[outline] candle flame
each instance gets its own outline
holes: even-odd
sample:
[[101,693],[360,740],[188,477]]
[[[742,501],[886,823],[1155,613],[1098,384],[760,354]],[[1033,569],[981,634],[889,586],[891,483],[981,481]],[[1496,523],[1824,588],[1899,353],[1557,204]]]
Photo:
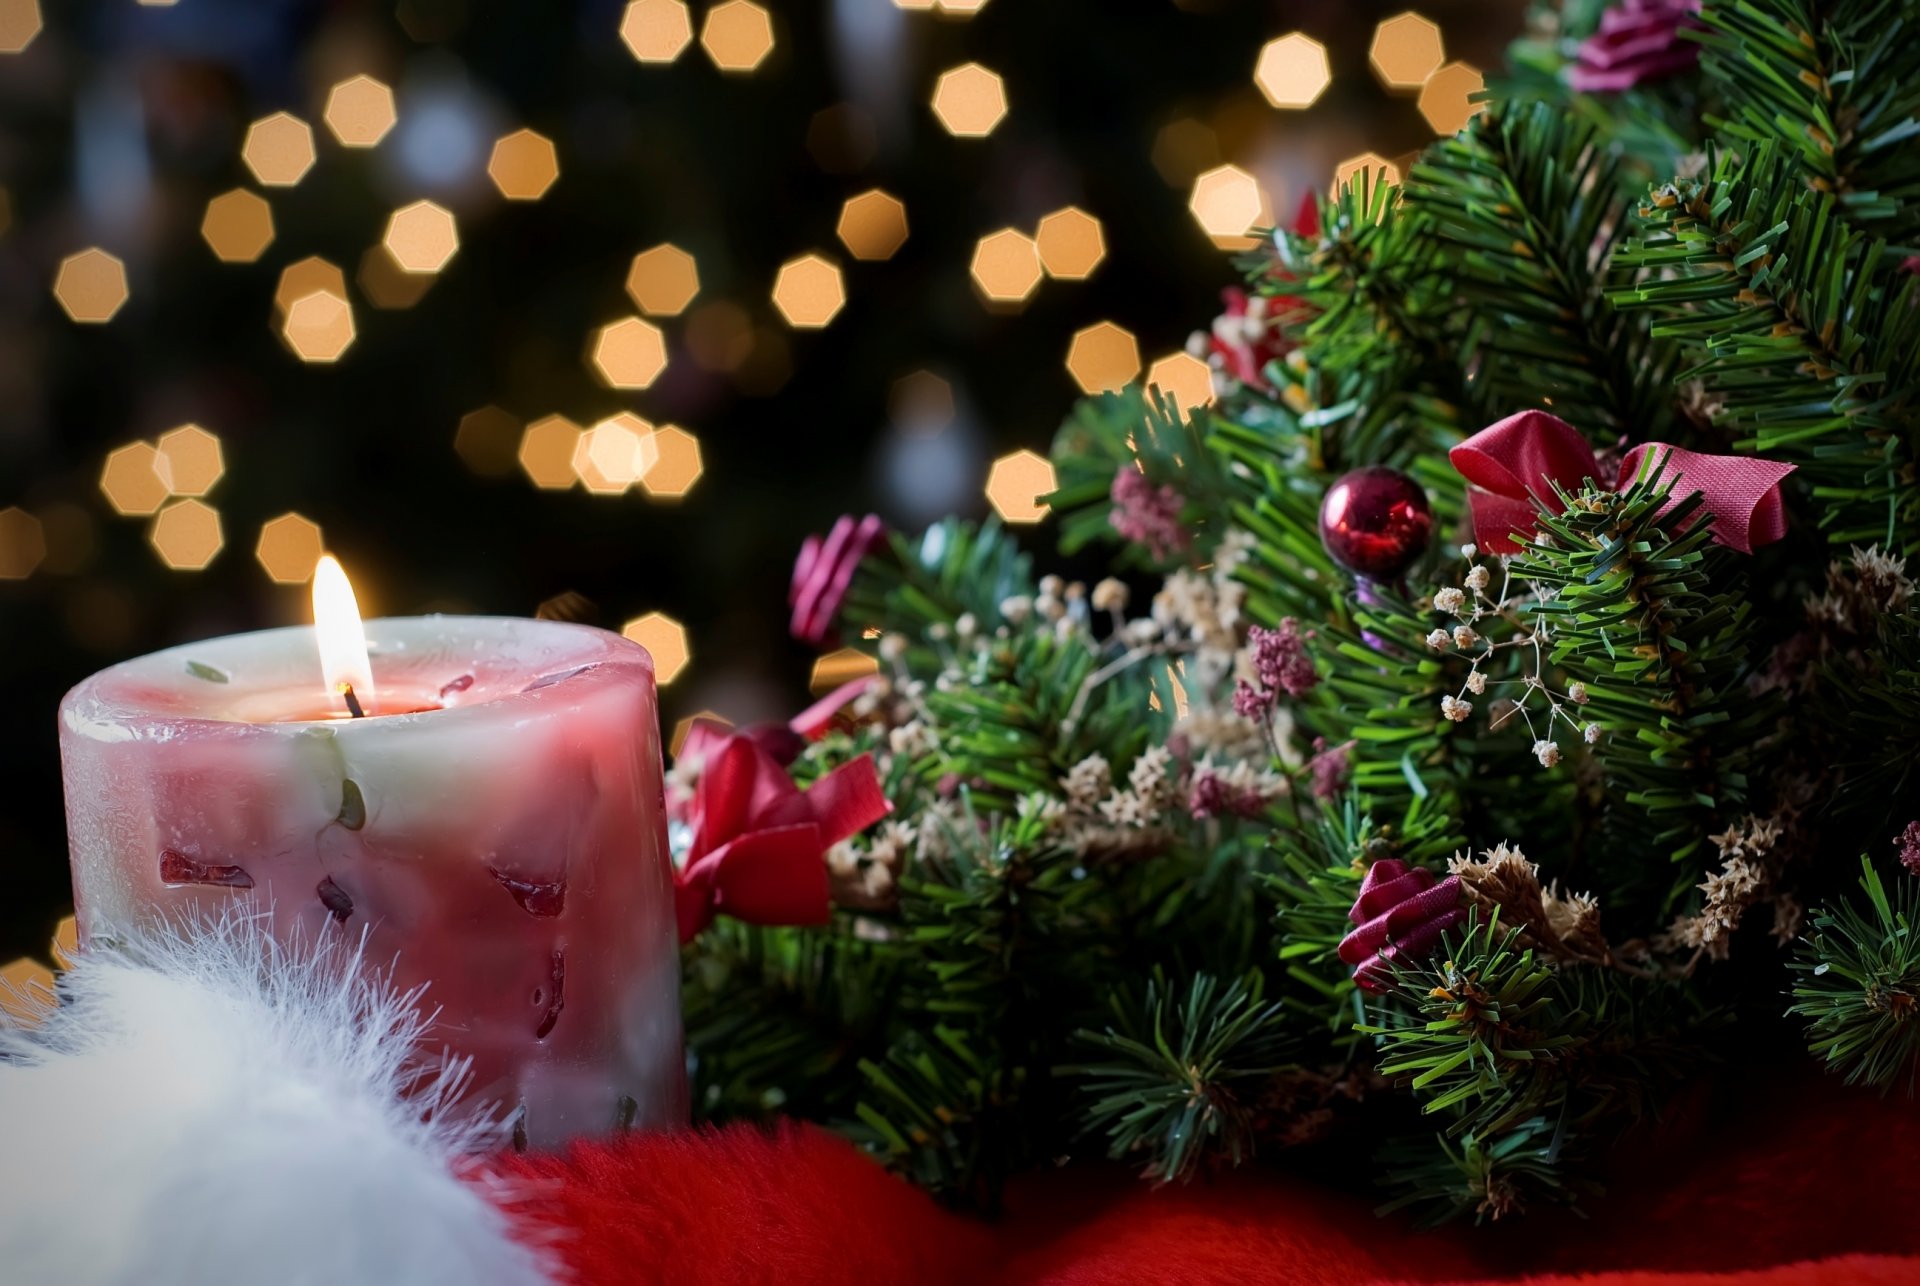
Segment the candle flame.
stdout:
[[319,560],[312,582],[314,618],[322,672],[330,702],[336,711],[350,713],[349,691],[362,712],[373,711],[375,694],[364,630],[352,587],[338,560],[327,554]]

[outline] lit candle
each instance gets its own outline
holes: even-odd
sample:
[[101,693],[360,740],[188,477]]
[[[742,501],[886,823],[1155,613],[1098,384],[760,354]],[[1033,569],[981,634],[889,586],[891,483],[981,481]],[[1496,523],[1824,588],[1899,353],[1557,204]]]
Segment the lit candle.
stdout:
[[438,1014],[431,1036],[475,1064],[469,1100],[519,1114],[519,1132],[536,1147],[623,1127],[684,1123],[687,1107],[678,1007],[678,953],[652,663],[645,650],[614,634],[574,624],[519,619],[434,617],[360,621],[346,575],[328,558],[314,578],[316,629],[279,629],[188,644],[117,665],[81,683],[62,702],[60,731],[78,925],[83,945],[162,920],[179,928],[224,908],[256,909],[286,939],[344,932],[403,988],[425,985],[423,1007]]

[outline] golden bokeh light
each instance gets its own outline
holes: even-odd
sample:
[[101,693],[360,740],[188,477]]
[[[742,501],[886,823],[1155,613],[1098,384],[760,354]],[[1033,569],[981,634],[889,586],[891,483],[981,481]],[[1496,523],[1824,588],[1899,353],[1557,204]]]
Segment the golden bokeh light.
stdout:
[[717,67],[723,72],[748,73],[757,68],[773,49],[774,35],[770,13],[752,0],[726,0],[708,11],[700,36],[701,44]]
[[990,468],[984,491],[987,500],[1002,520],[1010,524],[1032,524],[1043,520],[1051,508],[1042,498],[1055,490],[1057,485],[1053,466],[1047,458],[1027,449],[1021,449],[996,459]]
[[70,967],[78,952],[77,921],[75,915],[67,915],[57,922],[51,943],[51,953],[56,963],[63,967]]
[[90,248],[68,256],[61,262],[53,284],[53,293],[69,317],[75,322],[93,324],[108,322],[127,301],[129,294],[124,265],[120,259],[98,248]]
[[1140,373],[1141,359],[1137,342],[1133,334],[1112,322],[1103,321],[1077,331],[1073,336],[1065,362],[1068,371],[1082,392],[1090,394],[1122,389]]
[[486,170],[495,186],[507,200],[532,201],[540,199],[558,178],[559,168],[556,147],[550,139],[528,128],[523,128],[497,139]]
[[970,17],[984,9],[989,0],[936,0],[936,6],[942,14]]
[[1408,11],[1378,23],[1370,48],[1370,63],[1378,79],[1390,90],[1410,91],[1418,89],[1444,62],[1444,46],[1440,26],[1416,12]]
[[843,205],[836,228],[837,236],[856,260],[887,260],[895,253],[908,237],[907,210],[901,201],[883,190],[876,188],[848,199]]
[[628,621],[622,629],[623,636],[646,649],[653,658],[656,683],[661,686],[669,685],[689,663],[691,656],[686,629],[680,622],[662,612],[654,611]]
[[455,451],[470,470],[482,477],[504,477],[511,473],[517,460],[523,427],[518,419],[497,407],[489,405],[463,415],[457,427],[454,439]]
[[674,62],[692,41],[692,27],[688,6],[681,0],[632,0],[625,9],[619,30],[621,38],[635,58],[642,63],[662,64]]
[[385,310],[408,309],[418,303],[438,279],[436,275],[409,273],[402,269],[382,242],[376,242],[363,253],[356,274],[356,280],[369,301],[376,307]]
[[627,292],[641,312],[653,316],[676,316],[685,310],[699,290],[698,266],[692,255],[670,243],[662,243],[635,256],[626,279]]
[[[30,957],[20,957],[0,967],[0,1014],[8,1023],[28,1027],[38,1024],[48,1007],[57,1003],[54,972],[43,963]],[[5,7],[0,4],[0,42],[11,38]],[[9,49],[0,44],[0,52],[16,52]]]
[[590,355],[590,364],[604,384],[617,389],[644,389],[650,386],[666,367],[668,359],[664,336],[658,327],[638,317],[628,317],[605,325],[596,332]]
[[1083,280],[1090,276],[1104,259],[1106,250],[1102,225],[1096,217],[1076,207],[1069,206],[1042,217],[1036,231],[1035,242],[1041,264],[1049,276],[1062,280]]
[[1471,97],[1484,89],[1484,78],[1479,70],[1464,62],[1453,62],[1445,65],[1431,75],[1421,88],[1417,103],[1418,109],[1436,134],[1451,135],[1464,128],[1473,116],[1485,110],[1486,104],[1469,101]]
[[339,267],[318,256],[310,256],[289,265],[281,271],[274,298],[276,312],[283,315],[290,309],[295,300],[314,293],[323,292],[330,293],[344,299],[347,293],[345,277]]
[[205,496],[224,474],[224,460],[221,442],[217,436],[195,424],[185,424],[167,432],[158,439],[154,470],[171,495],[178,496]]
[[439,272],[458,250],[459,240],[454,216],[449,210],[429,200],[420,200],[395,211],[389,219],[383,239],[384,245],[402,270],[409,273],[430,274]]
[[1335,168],[1332,189],[1336,196],[1341,188],[1354,184],[1363,173],[1367,175],[1370,188],[1384,182],[1389,185],[1398,185],[1401,180],[1400,170],[1394,163],[1376,153],[1368,152],[1341,161]]
[[340,82],[331,88],[323,113],[323,119],[329,130],[342,145],[351,148],[371,148],[378,145],[397,123],[394,94],[386,83],[361,73]]
[[356,329],[351,307],[343,294],[336,294],[329,290],[318,290],[295,299],[287,309],[281,332],[287,344],[300,359],[308,363],[325,364],[337,361],[354,342]]
[[659,499],[678,500],[689,492],[702,475],[704,467],[700,444],[693,434],[674,425],[660,425],[650,437],[655,449],[655,459],[640,478],[640,483],[649,495]]
[[1224,238],[1244,238],[1261,220],[1266,202],[1260,184],[1251,174],[1235,165],[1228,164],[1219,166],[1198,176],[1194,182],[1189,202],[1189,208],[1202,230],[1216,240]]
[[992,133],[1008,113],[1008,104],[1003,81],[998,75],[977,63],[968,63],[944,72],[938,79],[931,101],[932,109],[944,128],[955,137],[984,137]]
[[1040,283],[1043,273],[1040,255],[1034,240],[1014,228],[1005,228],[981,238],[976,245],[970,267],[970,274],[977,290],[988,302],[996,304],[1022,304],[1031,296]]
[[279,584],[303,584],[310,581],[318,561],[324,551],[323,533],[319,525],[296,512],[289,512],[263,523],[255,548],[255,557],[272,581]]
[[1218,137],[1212,127],[1205,122],[1189,117],[1182,117],[1164,124],[1156,133],[1151,155],[1152,162],[1164,181],[1175,189],[1188,187],[1200,173],[1220,164],[1222,159]]
[[893,424],[910,432],[925,434],[937,433],[952,423],[956,413],[954,393],[949,381],[930,371],[920,369],[893,382],[889,398],[889,414]]
[[37,0],[0,0],[0,54],[17,54],[24,50],[42,30],[42,18]]
[[1321,43],[1298,31],[1266,42],[1259,53],[1253,75],[1254,82],[1269,103],[1276,108],[1303,109],[1312,105],[1326,89],[1332,78],[1326,50]]
[[315,162],[315,147],[311,129],[305,122],[284,111],[257,120],[248,129],[242,149],[242,159],[261,185],[277,187],[293,186],[299,183]]
[[676,722],[669,743],[669,755],[677,757],[695,724],[704,724],[715,730],[724,730],[734,727],[732,722],[713,710],[701,710],[691,715],[685,716]]
[[251,263],[258,259],[274,238],[274,227],[271,208],[264,198],[244,188],[237,188],[210,199],[206,208],[201,227],[202,236],[219,260],[231,263]]
[[224,542],[220,516],[215,509],[198,499],[178,500],[162,509],[154,519],[147,538],[165,565],[174,570],[201,571],[219,554]]
[[879,666],[876,657],[847,646],[824,654],[814,660],[809,679],[809,689],[814,696],[822,696],[854,680],[878,673]]
[[845,304],[845,291],[841,271],[835,263],[820,254],[808,254],[786,261],[779,270],[772,291],[773,303],[787,323],[795,328],[818,329],[829,324]]
[[1211,405],[1216,396],[1210,367],[1207,362],[1189,353],[1176,352],[1157,359],[1147,369],[1146,384],[1171,396],[1179,407],[1188,411]]
[[562,415],[548,415],[526,426],[520,441],[517,456],[521,468],[537,488],[544,490],[568,490],[578,478],[572,463],[583,429]]
[[27,578],[40,566],[46,555],[46,540],[41,522],[33,515],[17,507],[0,508],[0,580],[21,580]]
[[902,10],[911,11],[932,12],[936,7],[936,0],[893,0],[895,7]]
[[113,509],[122,516],[141,516],[156,513],[168,498],[167,484],[158,471],[158,449],[150,443],[133,441],[108,453],[100,477],[100,489]]
[[652,424],[631,413],[623,411],[600,421],[580,435],[576,443],[572,467],[581,484],[591,495],[617,495],[625,493],[648,472],[659,457]]

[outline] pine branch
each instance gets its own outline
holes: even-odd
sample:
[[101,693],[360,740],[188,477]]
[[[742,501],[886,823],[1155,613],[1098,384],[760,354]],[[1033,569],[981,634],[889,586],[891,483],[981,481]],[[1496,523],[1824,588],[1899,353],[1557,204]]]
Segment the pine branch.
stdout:
[[1799,975],[1789,1012],[1807,1020],[1809,1051],[1851,1083],[1864,1082],[1886,1090],[1904,1076],[1910,1095],[1920,1080],[1920,880],[1903,875],[1891,896],[1871,862],[1863,857],[1861,885],[1866,894],[1867,912],[1847,898],[1821,906],[1790,967]]
[[[839,614],[843,635],[857,640],[871,627],[912,640],[922,640],[933,627],[950,631],[961,616],[970,613],[982,629],[990,631],[1001,622],[1000,604],[1010,597],[1034,594],[1029,557],[995,517],[979,524],[951,518],[929,527],[918,539],[891,532],[887,550],[869,554],[862,562]],[[914,668],[939,662],[920,646]]]
[[1920,422],[1920,314],[1913,276],[1899,270],[1886,245],[1840,219],[1834,197],[1810,189],[1794,158],[1770,141],[1746,156],[1709,157],[1710,178],[1676,180],[1640,208],[1639,234],[1614,262],[1645,276],[1610,295],[1617,307],[1655,309],[1654,337],[1675,339],[1696,363],[1678,378],[1700,380],[1742,438],[1738,446],[1796,462],[1822,509],[1820,520],[1831,541],[1877,542],[1884,548],[1905,552],[1920,541],[1920,491],[1912,487]]
[[1509,410],[1544,404],[1603,444],[1627,433],[1643,439],[1662,435],[1669,417],[1672,353],[1649,338],[1645,323],[1618,314],[1602,294],[1609,256],[1625,224],[1618,159],[1592,129],[1546,103],[1507,104],[1477,117],[1464,132],[1435,144],[1413,169],[1406,191],[1409,210],[1425,219],[1438,261],[1469,314],[1460,360],[1476,369],[1476,397]]

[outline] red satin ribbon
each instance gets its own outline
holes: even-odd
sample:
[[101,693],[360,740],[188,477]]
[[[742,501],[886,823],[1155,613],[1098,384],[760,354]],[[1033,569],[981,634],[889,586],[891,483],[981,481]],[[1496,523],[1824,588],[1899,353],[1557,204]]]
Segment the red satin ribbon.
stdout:
[[[1553,483],[1572,492],[1586,479],[1601,480],[1598,462],[1582,436],[1568,424],[1541,410],[1517,413],[1477,433],[1451,450],[1449,459],[1470,484],[1469,494],[1476,540],[1482,550],[1495,554],[1518,553],[1522,547],[1509,533],[1530,537],[1536,531],[1538,510],[1562,511]],[[1796,466],[1748,457],[1702,454],[1659,442],[1632,447],[1623,460],[1614,487],[1621,490],[1633,481],[1647,453],[1656,453],[1653,476],[1665,474],[1672,487],[1668,509],[1695,491],[1702,492],[1715,541],[1745,553],[1782,537],[1786,518],[1779,484]]]
[[689,942],[721,912],[758,924],[821,924],[830,916],[830,892],[824,850],[887,815],[892,807],[882,792],[872,756],[863,755],[833,770],[802,791],[770,752],[745,732],[721,736],[710,732],[688,750],[705,753],[692,810],[693,837],[686,860],[674,879],[680,939]]
[[1348,918],[1358,926],[1338,944],[1339,959],[1356,967],[1355,978],[1361,988],[1375,993],[1392,990],[1395,964],[1414,966],[1439,946],[1444,933],[1465,919],[1459,878],[1452,875],[1437,883],[1431,871],[1386,857],[1373,863],[1365,874],[1358,899]]

